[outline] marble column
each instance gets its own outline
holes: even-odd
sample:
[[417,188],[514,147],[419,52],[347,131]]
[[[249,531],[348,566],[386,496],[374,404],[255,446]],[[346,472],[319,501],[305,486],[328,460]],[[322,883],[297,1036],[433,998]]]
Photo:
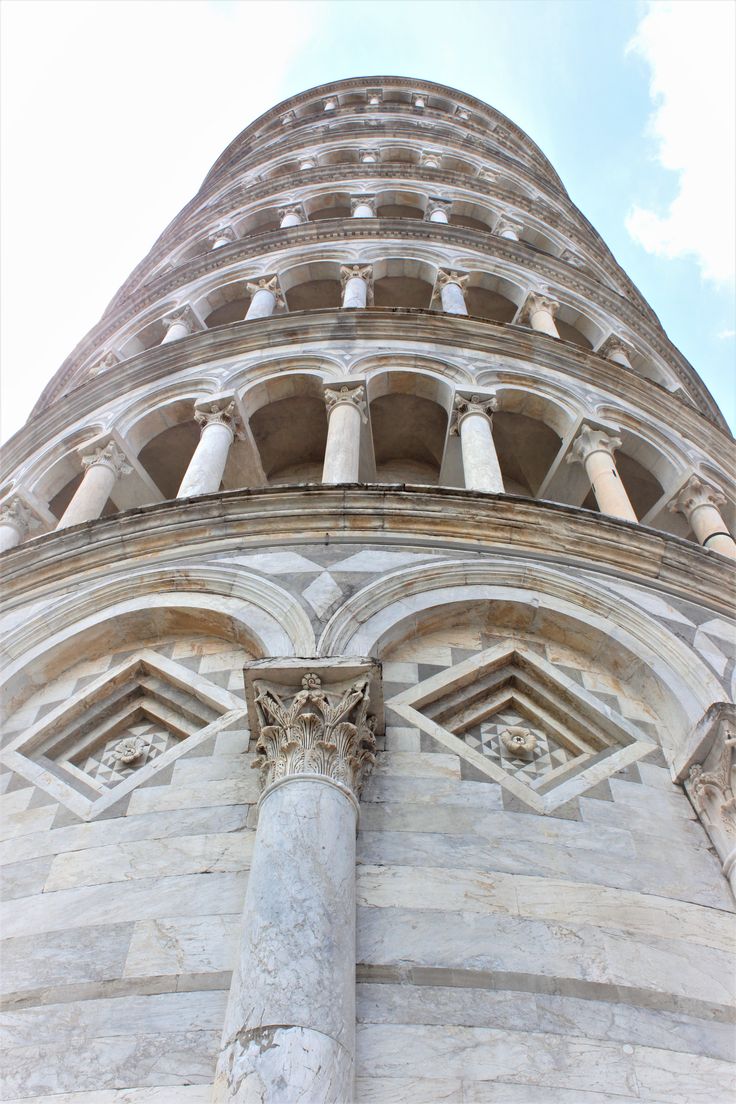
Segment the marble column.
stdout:
[[448,224],[452,201],[450,200],[434,198],[429,200],[425,214],[425,221]]
[[519,241],[522,228],[521,224],[505,219],[501,219],[496,225],[493,231],[495,235],[508,240]]
[[214,1104],[345,1104],[354,1100],[353,1078],[355,1041],[355,841],[360,787],[375,757],[375,739],[369,709],[370,661],[361,662],[346,679],[337,659],[331,669],[324,660],[289,684],[270,667],[272,681],[256,676],[268,661],[246,670],[246,687],[262,785],[255,844],[248,881],[240,941],[227,1010],[213,1097]]
[[365,389],[363,385],[345,385],[338,388],[325,387],[324,393],[328,414],[328,428],[322,483],[333,484],[357,482],[359,477],[359,464],[361,425],[367,422],[365,398]]
[[736,797],[734,793],[732,768],[736,735],[736,708],[731,702],[719,702],[710,707],[699,726],[703,734],[698,757],[700,761],[692,765],[684,782],[685,789],[720,859],[723,873],[736,895]]
[[365,308],[372,300],[372,266],[352,265],[354,266],[342,266],[340,272],[343,294],[341,306],[345,308]]
[[261,278],[256,283],[247,283],[247,290],[251,295],[251,301],[245,316],[245,320],[257,319],[269,316],[273,314],[277,306],[284,306],[284,301],[279,286],[278,277],[274,275]]
[[199,322],[190,306],[184,306],[172,312],[162,320],[167,331],[160,345],[183,339],[199,328]]
[[670,512],[680,512],[685,515],[699,543],[705,547],[730,558],[736,558],[736,544],[725,523],[719,508],[727,503],[725,496],[717,487],[693,474],[681,489],[669,508]]
[[100,517],[117,480],[122,475],[129,474],[133,468],[127,463],[125,455],[113,440],[98,448],[93,452],[82,457],[82,463],[85,469],[84,476],[56,528],[61,529],[92,520]]
[[280,227],[285,228],[302,224],[305,220],[303,217],[303,208],[299,205],[292,205],[279,209]]
[[634,522],[638,520],[617,471],[613,452],[622,445],[620,438],[609,436],[605,432],[583,425],[576,439],[570,454],[567,458],[567,463],[578,462],[583,464],[591,483],[597,503],[601,512],[611,516]]
[[219,228],[211,233],[208,237],[208,242],[213,250],[223,247],[237,240],[236,235],[232,227],[226,226]]
[[439,269],[433,296],[433,301],[439,295],[442,312],[460,315],[468,315],[464,294],[464,289],[468,280],[468,276],[454,270],[445,270]]
[[41,523],[27,506],[17,497],[13,497],[0,506],[0,552],[5,551],[20,544],[30,532],[41,527]]
[[361,196],[351,196],[350,203],[351,216],[354,218],[372,218],[376,217],[375,198],[373,195],[365,195]]
[[630,350],[621,340],[612,334],[598,349],[598,353],[613,362],[630,369],[632,368],[632,364],[629,355]]
[[519,318],[520,323],[528,322],[531,328],[538,332],[542,332],[559,339],[559,333],[554,322],[559,303],[553,299],[540,293],[530,293],[526,300]]
[[460,436],[465,484],[467,489],[493,493],[504,493],[504,486],[492,431],[492,414],[497,404],[494,395],[487,396],[458,394],[455,398],[451,432]]
[[176,498],[186,498],[218,491],[220,486],[231,446],[237,431],[238,418],[235,412],[235,402],[231,397],[196,404],[194,417],[201,427],[201,435],[178,490]]

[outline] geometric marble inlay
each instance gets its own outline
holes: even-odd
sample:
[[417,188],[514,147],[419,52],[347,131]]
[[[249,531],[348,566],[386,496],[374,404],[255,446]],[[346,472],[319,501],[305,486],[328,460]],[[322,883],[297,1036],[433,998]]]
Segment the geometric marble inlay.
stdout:
[[245,702],[178,663],[146,649],[126,659],[54,709],[0,752],[0,761],[52,795],[84,819],[90,819],[205,739],[245,716]]
[[540,656],[513,642],[494,646],[422,682],[386,702],[386,706],[466,760],[490,779],[499,783],[537,812],[547,813],[650,752],[654,746],[649,736]]

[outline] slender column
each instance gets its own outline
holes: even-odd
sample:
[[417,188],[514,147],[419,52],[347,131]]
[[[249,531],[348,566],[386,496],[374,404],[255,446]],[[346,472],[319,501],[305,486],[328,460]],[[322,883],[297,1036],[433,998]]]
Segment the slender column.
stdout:
[[494,229],[494,234],[508,240],[519,241],[522,228],[522,224],[505,219],[501,219]]
[[219,490],[226,464],[230,447],[236,434],[238,420],[235,411],[235,401],[229,397],[212,402],[196,403],[194,417],[201,427],[200,439],[188,466],[177,494],[177,498],[186,498]]
[[280,227],[285,228],[301,224],[305,221],[303,209],[300,205],[292,205],[279,209]]
[[504,486],[492,432],[492,414],[497,404],[495,396],[464,395],[459,393],[455,398],[451,432],[460,436],[466,489],[492,493],[504,493]]
[[439,269],[433,295],[433,303],[439,296],[441,304],[442,311],[453,314],[462,315],[468,315],[464,297],[464,289],[468,280],[468,276],[455,270],[447,270]]
[[719,508],[726,503],[725,495],[715,486],[707,482],[696,475],[692,475],[669,506],[670,512],[680,512],[684,514],[700,544],[730,558],[736,558],[736,542],[729,532]]
[[734,793],[732,768],[734,751],[736,744],[736,709],[731,702],[719,702],[710,707],[698,726],[704,733],[698,758],[703,758],[691,767],[683,785],[721,861],[723,873],[736,895],[736,797]]
[[359,788],[376,755],[373,725],[368,716],[370,675],[365,661],[355,665],[347,679],[336,661],[332,668],[318,661],[317,671],[308,671],[301,679],[301,687],[256,677],[261,663],[245,673],[258,759],[252,764],[260,768],[262,788],[258,824],[245,901],[241,940],[232,983],[214,1089],[214,1104],[345,1104],[354,1100],[353,1077],[355,1039],[355,842]]
[[629,358],[629,349],[621,340],[612,334],[601,346],[598,350],[599,354],[614,362],[631,370],[632,364]]
[[365,308],[372,299],[372,266],[353,265],[355,266],[341,266],[340,273],[343,292],[342,308]]
[[328,415],[328,430],[322,479],[322,483],[333,484],[357,482],[359,477],[359,464],[361,423],[366,423],[365,389],[363,385],[351,386],[346,385],[336,389],[326,387],[324,392]]
[[191,334],[195,329],[199,328],[199,322],[190,306],[186,305],[172,312],[163,319],[163,325],[167,327],[167,331],[162,341],[161,345],[185,338]]
[[118,478],[132,471],[132,467],[127,463],[125,455],[113,440],[81,458],[85,471],[83,479],[57,525],[57,530],[99,518]]
[[248,310],[245,316],[245,320],[267,317],[272,315],[277,306],[284,306],[284,301],[279,286],[278,277],[274,275],[261,278],[255,283],[247,284],[247,290],[252,296]]
[[619,437],[611,437],[602,431],[583,425],[576,439],[570,454],[567,458],[567,463],[578,462],[583,463],[592,486],[600,511],[611,516],[634,522],[638,520],[618,474],[613,455],[614,451],[622,445]]
[[449,218],[452,202],[451,200],[437,198],[433,198],[429,200],[425,214],[425,220],[445,224],[449,222]]
[[375,201],[375,196],[371,195],[362,195],[358,196],[351,196],[350,201],[351,216],[354,218],[372,218],[376,217]]
[[522,309],[519,319],[520,324],[528,321],[531,328],[539,332],[545,333],[556,338],[560,336],[554,321],[559,304],[556,300],[539,293],[532,292],[528,296]]
[[0,552],[5,551],[20,544],[29,532],[41,527],[41,523],[26,505],[17,496],[5,502],[0,509]]
[[237,237],[232,227],[226,226],[217,229],[208,236],[208,241],[212,249],[217,249],[236,241]]

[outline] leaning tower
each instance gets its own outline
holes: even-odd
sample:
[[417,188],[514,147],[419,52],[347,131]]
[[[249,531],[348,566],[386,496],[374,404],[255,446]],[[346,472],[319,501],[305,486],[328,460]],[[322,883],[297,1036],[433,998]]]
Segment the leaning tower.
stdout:
[[5,915],[2,960],[5,1100],[51,1104],[436,1104],[689,1104],[729,1099],[736,822],[731,784],[733,636],[728,607],[735,485],[731,439],[715,403],[534,143],[509,120],[473,97],[429,82],[376,76],[320,86],[277,105],[238,135],[46,388],[27,424],[5,448],[2,489],[4,738],[0,755]]

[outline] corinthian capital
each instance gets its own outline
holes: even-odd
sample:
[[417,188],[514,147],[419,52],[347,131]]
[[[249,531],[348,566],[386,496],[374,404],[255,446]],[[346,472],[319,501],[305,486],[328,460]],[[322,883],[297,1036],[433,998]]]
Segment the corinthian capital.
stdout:
[[375,759],[375,719],[369,716],[371,671],[365,670],[349,680],[341,681],[339,667],[332,672],[306,670],[297,686],[257,679],[251,682],[252,706],[257,734],[255,767],[260,770],[262,788],[289,777],[321,776],[339,784],[356,797]]
[[612,458],[616,449],[620,448],[622,443],[620,437],[608,435],[604,431],[585,425],[581,429],[567,458],[568,463],[579,462],[583,464],[588,457],[597,452],[607,452]]
[[460,271],[453,269],[439,269],[437,274],[436,283],[436,289],[440,290],[444,287],[450,284],[454,284],[464,290],[469,280],[469,275]]
[[236,436],[240,436],[242,432],[234,398],[227,397],[214,400],[199,400],[195,405],[194,419],[201,427],[203,431],[210,425],[222,425],[226,427]]
[[560,304],[557,300],[543,293],[537,292],[530,292],[527,297],[520,312],[518,321],[522,324],[530,319],[531,316],[539,312],[544,312],[550,315],[554,319]]
[[425,219],[429,220],[435,211],[441,211],[449,218],[453,200],[439,197],[433,197],[428,200],[427,207],[425,213]]
[[247,283],[246,288],[247,292],[253,297],[258,292],[264,290],[269,292],[275,297],[276,305],[280,307],[286,305],[280,285],[278,275],[274,274],[265,276],[258,279],[254,282]]
[[98,465],[102,465],[113,471],[116,477],[132,473],[132,467],[127,461],[126,455],[113,440],[102,446],[97,448],[93,451],[82,456],[82,464],[85,469]]
[[0,525],[10,526],[17,531],[21,540],[29,533],[41,528],[41,522],[23,501],[15,495],[0,506]]
[[328,416],[337,405],[348,404],[355,407],[360,411],[362,422],[367,423],[365,396],[365,387],[361,385],[344,385],[338,388],[324,387],[324,394]]
[[351,217],[354,213],[356,208],[362,206],[369,207],[375,217],[376,211],[376,198],[374,194],[358,194],[350,197],[350,209]]
[[458,393],[455,397],[453,410],[450,425],[450,435],[457,435],[460,430],[460,426],[465,417],[474,414],[479,414],[487,417],[491,422],[493,413],[497,407],[497,400],[494,394],[483,395],[467,393]]
[[372,290],[373,278],[373,270],[372,265],[344,265],[340,267],[341,288],[344,290],[348,281],[355,278],[362,279]]
[[189,304],[185,304],[171,312],[162,319],[163,325],[168,329],[175,324],[184,326],[190,334],[196,330],[201,329],[201,323]]
[[732,703],[722,702],[712,705],[695,730],[700,737],[700,746],[697,755],[699,761],[692,765],[684,784],[693,805],[723,864],[723,873],[733,882],[736,865],[736,798],[734,792],[733,756],[736,745],[736,708]]
[[231,243],[236,241],[237,237],[234,230],[231,226],[222,226],[211,232],[208,236],[207,241],[212,246],[218,244]]
[[668,507],[670,512],[681,512],[688,518],[698,507],[709,505],[718,508],[726,504],[726,497],[718,487],[693,474],[684,485]]

